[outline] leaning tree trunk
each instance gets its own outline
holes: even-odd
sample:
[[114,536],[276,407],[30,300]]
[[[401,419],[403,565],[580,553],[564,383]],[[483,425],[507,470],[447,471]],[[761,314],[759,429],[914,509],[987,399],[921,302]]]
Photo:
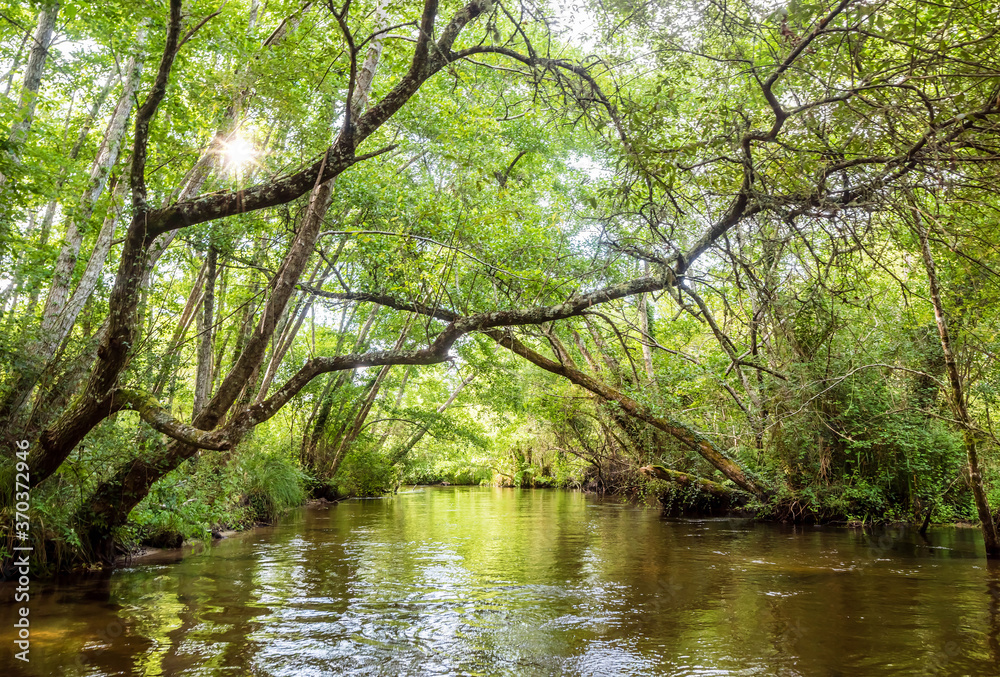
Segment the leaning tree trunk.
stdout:
[[[330,374],[330,378],[312,422],[307,426],[300,455],[303,459],[308,459],[306,466],[315,473],[328,464],[320,462],[317,453],[323,443],[333,406],[341,389],[354,379],[357,370],[352,369]],[[378,316],[378,306],[374,306],[360,329],[355,344],[355,352],[363,352],[368,344],[368,334]],[[343,322],[334,353],[340,354],[346,332]]]
[[746,502],[748,496],[716,482],[682,472],[666,468],[659,465],[649,465],[639,468],[640,472],[648,477],[676,484],[683,488],[693,487],[697,490],[718,499],[733,503]]
[[[55,184],[54,194],[59,195],[67,179],[67,170],[73,160],[77,159],[108,95],[117,79],[117,73],[112,73],[95,99],[74,143],[67,156],[68,162],[61,168],[59,177]],[[39,250],[43,250],[49,239],[53,222],[59,205],[59,199],[52,199],[45,208],[39,228],[38,243]],[[21,271],[15,274],[15,278],[22,279],[28,272],[29,276],[25,282],[30,290],[27,308],[25,315],[29,317],[34,316],[39,294],[39,279],[27,271],[28,266],[23,266]]]
[[136,91],[140,82],[142,70],[142,52],[146,37],[146,31],[144,25],[139,30],[133,46],[133,53],[125,70],[126,77],[121,94],[111,118],[108,123],[102,144],[91,166],[88,184],[80,200],[78,211],[67,225],[64,244],[57,260],[50,290],[43,314],[42,337],[50,333],[50,328],[62,313],[69,295],[72,275],[82,243],[87,224],[99,199],[103,194],[113,166],[117,162],[128,120],[134,107]]
[[930,296],[933,307],[946,369],[949,378],[951,405],[963,429],[963,438],[968,461],[969,477],[977,512],[981,522],[987,559],[1000,559],[1000,539],[998,539],[997,526],[994,520],[983,485],[974,430],[974,425],[966,404],[962,379],[952,347],[948,326],[942,303],[939,283],[926,229],[920,223],[920,216],[916,214],[923,261],[928,278]]
[[[59,8],[59,3],[52,3],[43,7],[39,13],[35,32],[30,37],[32,44],[22,84],[14,121],[7,138],[8,152],[15,166],[20,164],[20,147],[27,139],[29,130],[32,125],[45,64],[54,35],[55,22]],[[0,171],[0,220],[11,217],[11,201],[2,198],[9,177]],[[15,290],[15,301],[21,285],[12,285],[4,292],[2,301],[6,302],[8,292]],[[7,91],[18,64],[16,58],[8,77]],[[23,258],[15,258],[15,267],[23,263]],[[33,216],[29,215],[29,223],[33,231]]]
[[[393,404],[393,412],[398,411],[400,407],[407,388],[412,370],[412,368],[408,368],[403,371]],[[398,428],[396,427],[402,422],[396,421],[389,421],[374,448],[378,449],[382,449],[389,438]]]
[[199,328],[199,339],[197,351],[197,362],[194,398],[192,416],[197,416],[208,402],[213,366],[213,351],[215,292],[217,252],[214,246],[210,246],[206,258],[206,270],[202,308],[202,312],[197,315],[197,324]]
[[[44,6],[38,15],[36,29],[32,39],[33,44],[29,57],[17,108],[16,121],[11,128],[8,139],[11,147],[16,148],[25,141],[33,122],[43,72],[53,37],[56,20],[60,5],[56,2]],[[7,177],[0,173],[0,190],[6,182]],[[12,154],[15,161],[18,161],[19,153],[14,149]]]
[[6,80],[2,94],[3,97],[8,97],[13,81],[14,76],[21,64],[21,59],[26,45],[31,37],[31,33],[25,32],[22,39],[9,70],[0,79]]
[[[331,477],[335,476],[343,460],[363,428],[366,420],[386,378],[391,368],[390,364],[382,367],[374,380],[351,423],[340,438],[334,452],[328,474]],[[409,332],[410,322],[406,322],[392,350],[398,350],[402,348]]]
[[161,395],[172,372],[177,368],[179,361],[177,356],[185,335],[201,304],[203,297],[203,287],[208,267],[207,260],[201,266],[190,291],[185,305],[178,320],[175,330],[161,359],[159,370],[155,379],[151,394],[157,398]]
[[[300,329],[312,306],[313,299],[304,295],[300,301],[289,313],[283,328],[273,346],[270,358],[254,402],[259,403],[265,399],[282,360],[291,348]],[[343,245],[339,248],[325,268],[317,268],[309,280],[309,286],[317,285],[322,286],[336,262]]]
[[[651,341],[653,341],[650,318],[652,307],[649,303],[649,294],[644,293],[639,295],[637,306],[640,334],[640,342],[647,381],[655,392],[658,389],[653,361]],[[649,265],[647,261],[644,266],[644,273],[649,275]]]

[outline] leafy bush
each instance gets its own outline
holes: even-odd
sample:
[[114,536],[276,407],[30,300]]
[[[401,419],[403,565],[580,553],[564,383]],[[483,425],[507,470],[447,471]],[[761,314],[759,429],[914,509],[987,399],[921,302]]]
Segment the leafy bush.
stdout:
[[398,471],[388,464],[388,460],[381,454],[372,449],[364,448],[353,448],[346,456],[334,480],[340,491],[349,495],[365,497],[378,496],[393,492],[399,483]]

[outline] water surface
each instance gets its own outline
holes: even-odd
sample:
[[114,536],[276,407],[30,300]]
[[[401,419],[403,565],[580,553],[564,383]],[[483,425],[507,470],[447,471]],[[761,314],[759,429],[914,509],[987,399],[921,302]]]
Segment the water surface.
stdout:
[[[176,562],[143,562],[106,576],[68,579],[33,588],[31,664],[16,664],[5,639],[0,662],[14,665],[13,675],[275,675],[305,677],[328,675],[783,675],[1000,675],[1000,571],[986,567],[979,533],[970,529],[933,529],[926,541],[912,532],[781,526],[734,519],[663,520],[658,511],[561,491],[442,487],[422,489],[381,500],[350,501],[324,508],[304,508],[275,526],[236,536]],[[15,612],[9,583],[0,590],[0,626],[8,639]]]

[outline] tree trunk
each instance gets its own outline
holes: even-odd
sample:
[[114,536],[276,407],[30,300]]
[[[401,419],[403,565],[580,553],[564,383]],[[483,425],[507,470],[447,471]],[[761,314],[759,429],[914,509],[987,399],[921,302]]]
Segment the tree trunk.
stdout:
[[951,405],[963,429],[963,437],[968,460],[969,478],[978,515],[980,519],[987,559],[1000,559],[1000,539],[998,539],[997,527],[990,509],[981,476],[973,422],[966,404],[962,380],[952,347],[946,318],[941,298],[940,287],[926,229],[922,225],[919,213],[915,211],[916,225],[919,233],[923,263],[928,277],[930,296],[933,307],[946,369],[951,387]]
[[[655,391],[657,387],[652,355],[652,348],[649,342],[651,338],[650,321],[651,308],[648,301],[648,294],[644,293],[639,295],[638,304],[638,310],[639,328],[641,332],[641,346],[644,366],[647,379]],[[649,272],[649,263],[645,262],[644,270],[647,275]]]
[[[692,486],[699,490],[712,496],[736,502],[742,494],[718,483],[686,473],[670,469],[657,465],[650,465],[640,468],[640,472],[649,477],[674,483],[684,487]],[[744,503],[747,496],[742,493]]]
[[[272,354],[254,402],[260,402],[265,399],[282,360],[290,349],[311,307],[313,302],[311,297],[303,297],[298,304],[286,322],[272,350]],[[337,255],[335,255],[330,263],[322,273],[317,269],[309,281],[309,286],[322,286],[336,261]]]
[[[29,55],[16,113],[16,121],[11,128],[8,139],[11,145],[16,146],[24,143],[33,122],[43,71],[53,37],[56,20],[60,5],[56,2],[43,7],[37,18],[36,29],[32,39],[32,48]],[[0,173],[0,188],[7,179]],[[12,153],[16,161],[18,154],[16,150]]]
[[[316,471],[320,470],[320,465],[316,456],[316,452],[320,445],[327,426],[335,398],[340,389],[352,380],[357,370],[344,370],[329,377],[333,380],[332,387],[328,387],[328,393],[323,400],[316,417],[302,455],[312,459],[318,463],[310,467]],[[367,336],[379,314],[377,305],[366,319],[359,332],[355,345],[355,352],[361,351],[367,344]],[[335,351],[338,355],[342,347],[345,334],[344,327],[342,326]]]
[[[270,286],[271,292],[254,332],[215,394],[192,422],[195,429],[210,430],[218,425],[261,364],[267,345],[313,251],[330,201],[335,177],[321,183],[322,168],[314,185],[304,219],[278,273]],[[111,535],[116,527],[124,523],[133,507],[148,493],[153,484],[197,451],[196,447],[174,440],[161,457],[152,462],[136,459],[122,468],[109,480],[98,486],[91,501],[77,515],[77,521],[88,527],[88,538],[103,557],[111,551]],[[95,371],[82,398],[41,438],[41,452],[30,458],[33,482],[37,482],[54,472],[66,454],[99,419],[101,407],[108,403],[96,393],[110,393],[112,384],[107,379],[117,377],[124,365],[126,347],[106,344],[130,340],[132,332],[125,316],[135,312],[137,298],[114,310],[109,337],[102,348],[123,351],[119,359],[104,358]],[[145,275],[151,243],[146,223],[134,223],[126,239],[116,286],[123,286],[118,295],[126,294],[125,287],[136,293]],[[370,43],[365,61],[359,72],[353,100],[348,102],[348,110],[357,117],[362,113],[380,55],[385,33],[377,33]],[[343,134],[339,134],[331,149],[340,145]],[[384,8],[380,6],[381,22],[385,21]],[[119,315],[119,322],[114,322],[114,313]],[[323,162],[332,156],[328,151]]]
[[[404,370],[399,384],[393,404],[394,410],[397,411],[401,405],[407,386],[409,382],[409,378],[413,370],[411,367]],[[375,446],[376,449],[382,449],[389,438],[397,428],[400,422],[396,421],[392,421],[387,424],[385,429]]]
[[[381,368],[370,388],[361,406],[358,410],[352,423],[341,437],[334,452],[329,471],[329,477],[335,476],[341,462],[363,428],[366,419],[386,377],[392,367],[387,365]],[[393,350],[399,350],[405,342],[411,324],[407,321],[395,344]]]
[[3,77],[6,81],[2,97],[8,97],[13,81],[14,75],[18,69],[21,63],[21,58],[28,40],[32,37],[30,33],[25,32],[14,58],[11,66],[9,70]]
[[193,284],[184,308],[178,320],[177,326],[172,336],[167,349],[161,359],[160,368],[155,380],[151,394],[157,397],[161,395],[171,372],[176,369],[178,362],[177,354],[180,348],[183,338],[203,299],[202,291],[207,270],[207,259],[200,269]]
[[[112,73],[94,101],[87,117],[68,155],[69,160],[76,160],[85,143],[91,129],[116,79],[117,73]],[[46,206],[39,229],[39,249],[45,248],[51,233],[51,229],[59,204],[58,199],[53,199]],[[31,288],[26,314],[30,316],[34,315],[39,293],[38,280],[34,279],[34,284],[28,283]],[[55,189],[56,195],[60,192],[66,180],[66,166],[64,166],[56,183]],[[20,272],[15,276],[19,279],[26,273]]]
[[214,246],[209,246],[206,261],[205,289],[202,305],[202,312],[198,314],[199,334],[199,340],[197,352],[197,368],[192,416],[196,417],[204,407],[209,397],[213,363],[214,311],[217,252]]
[[146,254],[151,241],[150,216],[145,179],[150,123],[165,95],[180,35],[181,0],[171,0],[166,39],[158,71],[152,87],[136,116],[130,179],[132,191],[132,219],[125,237],[113,288],[110,295],[106,329],[84,392],[65,410],[56,422],[43,431],[28,457],[31,485],[38,485],[54,473],[85,435],[109,415],[115,387],[132,354],[133,346],[140,328],[137,321],[141,281],[145,273]]
[[102,144],[91,166],[88,185],[80,199],[78,211],[67,225],[64,244],[57,260],[48,297],[44,308],[41,333],[44,341],[51,334],[52,328],[62,313],[69,293],[72,276],[87,225],[98,200],[104,192],[111,170],[118,158],[127,123],[135,103],[135,94],[141,78],[142,66],[142,52],[146,37],[146,31],[144,26],[139,29],[133,48],[133,53],[126,67],[122,92],[106,129]]

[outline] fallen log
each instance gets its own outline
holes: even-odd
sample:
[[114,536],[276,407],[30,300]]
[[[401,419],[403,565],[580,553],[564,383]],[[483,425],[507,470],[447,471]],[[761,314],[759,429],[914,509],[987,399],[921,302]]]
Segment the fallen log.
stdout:
[[727,487],[719,483],[679,471],[674,470],[658,465],[647,465],[638,470],[645,476],[670,482],[685,487],[693,487],[717,499],[721,499],[732,505],[742,505],[749,499],[748,495],[744,492]]

